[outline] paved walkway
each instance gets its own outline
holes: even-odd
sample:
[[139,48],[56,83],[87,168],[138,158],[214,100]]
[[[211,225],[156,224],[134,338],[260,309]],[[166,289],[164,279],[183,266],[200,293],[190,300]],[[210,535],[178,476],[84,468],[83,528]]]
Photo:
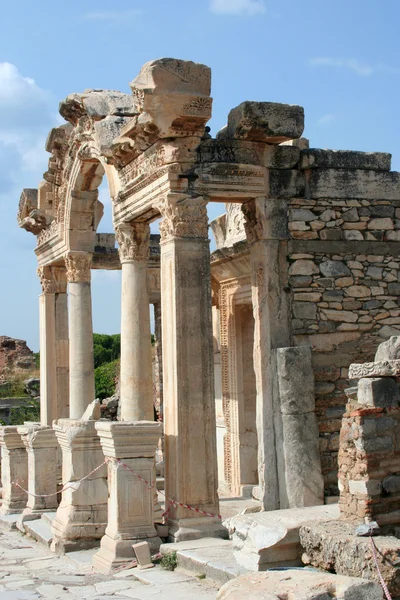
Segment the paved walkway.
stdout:
[[133,569],[106,576],[94,573],[91,566],[92,551],[81,552],[58,557],[42,546],[16,532],[0,533],[0,600],[56,600],[96,599],[101,600],[145,600],[153,598],[165,600],[191,600],[216,599],[216,590],[207,583],[180,572],[170,572],[163,570],[158,566],[153,569],[142,571]]

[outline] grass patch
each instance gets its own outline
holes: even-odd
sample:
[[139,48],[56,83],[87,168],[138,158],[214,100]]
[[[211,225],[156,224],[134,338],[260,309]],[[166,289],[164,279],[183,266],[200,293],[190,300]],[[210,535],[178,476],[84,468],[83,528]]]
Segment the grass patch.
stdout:
[[164,570],[173,571],[174,571],[177,566],[177,553],[173,551],[164,555],[163,556],[160,561],[160,565]]

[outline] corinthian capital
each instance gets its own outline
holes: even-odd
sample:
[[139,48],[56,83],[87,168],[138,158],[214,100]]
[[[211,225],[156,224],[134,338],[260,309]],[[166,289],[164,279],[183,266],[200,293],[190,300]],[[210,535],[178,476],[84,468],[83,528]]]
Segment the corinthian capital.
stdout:
[[284,240],[288,238],[288,232],[287,215],[288,209],[286,200],[279,198],[270,198],[260,197],[247,202],[242,205],[242,210],[244,217],[244,226],[248,242],[253,243],[262,240]]
[[163,218],[160,227],[161,240],[166,241],[174,237],[189,238],[201,238],[208,239],[208,228],[207,199],[202,197],[194,198],[189,198],[183,197],[178,194],[167,194],[158,205],[160,211]]
[[53,294],[66,293],[67,284],[66,271],[65,267],[44,266],[37,268],[37,274],[40,280],[41,285],[43,294]]
[[136,222],[131,224],[127,223],[117,226],[115,230],[119,248],[119,254],[121,263],[131,262],[135,261],[142,262],[147,262],[149,257],[150,226],[146,223]]
[[75,252],[69,252],[65,257],[65,261],[67,272],[67,277],[68,283],[88,283],[91,279],[91,270],[92,254],[87,252],[81,252],[77,251]]

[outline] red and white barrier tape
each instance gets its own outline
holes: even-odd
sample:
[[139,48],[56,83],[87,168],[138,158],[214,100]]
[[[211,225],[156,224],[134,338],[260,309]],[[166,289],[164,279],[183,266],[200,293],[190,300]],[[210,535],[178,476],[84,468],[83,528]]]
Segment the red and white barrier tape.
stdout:
[[381,573],[378,561],[375,542],[374,541],[372,535],[370,537],[370,541],[372,552],[373,557],[378,573],[379,579],[387,600],[392,600],[392,597]]
[[[103,463],[91,471],[91,472],[81,479],[67,484],[58,492],[50,494],[36,494],[27,490],[17,481],[12,482],[12,484],[19,488],[29,495],[38,498],[43,498],[55,496],[59,493],[66,491],[69,489],[76,491],[81,483],[105,465],[116,460],[117,464],[117,468],[122,467],[126,470],[129,470],[137,479],[141,481],[151,489],[156,489],[156,481],[152,484],[147,481],[132,469],[120,459],[113,459],[107,458]],[[179,502],[167,497],[163,491],[157,490],[161,495],[163,495],[166,501],[166,510],[162,515],[165,520],[168,516],[171,506],[178,506],[208,517],[222,519],[221,515],[216,515],[212,513],[206,512],[200,509],[184,503]]]

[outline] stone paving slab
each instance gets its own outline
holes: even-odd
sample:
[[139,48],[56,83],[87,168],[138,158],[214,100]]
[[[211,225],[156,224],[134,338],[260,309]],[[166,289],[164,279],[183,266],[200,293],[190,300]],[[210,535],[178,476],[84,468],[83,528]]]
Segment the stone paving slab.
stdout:
[[132,569],[118,572],[113,575],[102,575],[94,572],[90,562],[97,549],[58,556],[54,555],[48,548],[22,535],[16,531],[0,533],[0,600],[78,600],[111,600],[159,598],[163,600],[199,600],[215,598],[216,590],[206,583],[184,573],[164,571],[158,566],[147,571]]

